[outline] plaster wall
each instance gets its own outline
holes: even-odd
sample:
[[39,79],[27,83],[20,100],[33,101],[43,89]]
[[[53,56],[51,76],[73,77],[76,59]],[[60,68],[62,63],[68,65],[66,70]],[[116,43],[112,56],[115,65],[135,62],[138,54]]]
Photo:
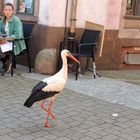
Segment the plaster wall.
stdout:
[[[79,28],[83,28],[86,20],[87,21],[98,23],[103,25],[108,29],[119,29],[120,15],[121,10],[121,6],[122,0],[87,0],[89,1],[82,0],[78,0],[77,7],[77,11],[76,15],[77,19],[76,26]],[[39,19],[39,23],[45,25],[56,27],[64,27],[65,16],[66,4],[66,0],[65,1],[63,0],[55,1],[57,0],[41,0],[40,2],[40,6]],[[70,1],[68,1],[68,7],[67,22],[69,26],[70,17],[71,5],[72,0]]]
[[90,0],[86,1],[84,0],[80,0],[78,1],[77,14],[77,26],[80,27],[84,27],[85,21],[90,21],[96,23],[103,24],[103,25],[105,24],[106,10],[106,0]]
[[107,0],[106,7],[107,10],[106,11],[105,27],[108,29],[119,29],[120,17],[122,5],[122,0]]
[[[78,28],[84,28],[85,21],[89,21],[97,23],[104,25],[106,29],[119,29],[120,16],[122,3],[122,0],[87,0],[89,1],[82,0],[78,0],[77,7],[77,11],[76,16],[77,20],[76,25]],[[55,27],[64,27],[65,23],[65,18],[66,4],[66,0],[40,0],[39,19],[39,24]],[[67,20],[67,24],[69,27],[70,18],[71,4],[72,0],[68,0],[68,7]],[[15,1],[13,0],[5,0],[5,2],[9,2],[13,3]]]
[[[84,27],[85,21],[89,21],[94,22],[105,25],[106,9],[106,0],[89,0],[87,1],[83,0],[79,0],[77,4],[77,15],[76,13],[77,21],[77,27],[81,28]],[[41,0],[40,2],[40,6],[39,19],[39,23],[42,24],[50,26],[59,27],[64,27],[65,15],[66,4],[66,0],[65,1],[63,0],[55,1],[57,0]],[[68,26],[69,24],[70,15],[71,7],[71,2],[73,1],[68,1],[68,12],[67,16]]]
[[[122,3],[122,0],[86,0],[88,1],[82,0],[78,0],[77,7],[77,11],[76,16],[77,20],[76,25],[78,28],[84,28],[85,24],[85,21],[88,21],[98,23],[104,25],[106,29],[119,29],[120,15]],[[67,0],[40,0],[39,19],[39,24],[55,27],[64,27],[65,23],[65,19],[66,3]],[[68,4],[67,23],[69,27],[70,18],[71,6],[71,4],[72,0],[68,0]],[[5,0],[5,2],[9,2],[13,3],[15,1],[13,0]]]
[[50,6],[51,2],[51,0],[40,0],[40,4],[39,13],[39,24],[46,25],[50,24],[49,23],[50,18],[49,20],[50,15],[49,17],[50,11],[51,7],[50,9],[51,4]]

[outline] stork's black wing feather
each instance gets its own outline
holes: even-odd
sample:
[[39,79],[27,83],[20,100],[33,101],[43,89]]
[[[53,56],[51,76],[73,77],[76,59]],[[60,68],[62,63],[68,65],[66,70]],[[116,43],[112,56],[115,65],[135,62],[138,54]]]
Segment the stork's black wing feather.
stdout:
[[35,92],[40,90],[49,84],[45,83],[47,82],[40,81],[37,85],[33,87],[32,92],[32,93],[36,93]]
[[54,95],[59,93],[59,91],[54,91],[46,92],[42,91],[42,87],[43,88],[48,85],[46,82],[40,81],[42,82],[40,82],[35,86],[34,87],[32,90],[32,92],[28,99],[25,101],[24,106],[29,107],[31,107],[35,102],[40,101],[47,98],[54,96]]

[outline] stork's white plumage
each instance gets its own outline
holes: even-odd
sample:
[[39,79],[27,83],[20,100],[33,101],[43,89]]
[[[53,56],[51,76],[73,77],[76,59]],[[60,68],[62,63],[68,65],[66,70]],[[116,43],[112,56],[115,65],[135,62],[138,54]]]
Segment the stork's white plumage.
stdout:
[[[62,63],[62,67],[60,71],[54,75],[50,77],[45,79],[40,82],[35,86],[33,87],[31,95],[29,97],[24,104],[24,106],[29,107],[31,107],[35,102],[43,100],[42,105],[41,103],[41,108],[45,111],[47,112],[47,116],[46,120],[45,127],[50,127],[50,125],[48,123],[48,118],[50,115],[53,119],[57,119],[56,118],[52,113],[51,110],[52,104],[55,99],[55,95],[60,93],[63,89],[66,83],[67,79],[68,68],[67,63],[67,57],[69,57],[75,61],[79,63],[80,63],[75,57],[71,55],[71,53],[67,50],[63,50],[61,53]],[[46,98],[51,98],[50,103],[48,109],[46,109],[44,103]]]

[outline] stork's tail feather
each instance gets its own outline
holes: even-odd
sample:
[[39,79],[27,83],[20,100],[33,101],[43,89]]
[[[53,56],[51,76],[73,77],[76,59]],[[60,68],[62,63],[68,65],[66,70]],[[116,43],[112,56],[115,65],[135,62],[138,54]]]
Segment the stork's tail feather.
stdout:
[[25,103],[24,102],[24,106],[29,107],[30,108],[33,104],[34,102],[28,99],[27,99]]
[[32,93],[26,101],[25,100],[24,106],[29,107],[31,107],[35,102],[40,101],[53,96],[56,94],[57,94],[61,91],[57,91],[53,92],[55,91],[51,92],[46,92],[46,93],[42,91],[39,91],[35,93]]

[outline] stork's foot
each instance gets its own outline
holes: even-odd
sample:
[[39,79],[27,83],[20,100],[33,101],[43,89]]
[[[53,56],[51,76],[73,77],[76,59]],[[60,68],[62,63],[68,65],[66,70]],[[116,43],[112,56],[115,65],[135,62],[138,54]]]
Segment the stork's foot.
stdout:
[[48,115],[44,126],[44,127],[49,128],[52,126],[50,124],[49,126],[48,119]]
[[51,128],[51,125],[47,124],[45,124],[44,127],[49,128]]

